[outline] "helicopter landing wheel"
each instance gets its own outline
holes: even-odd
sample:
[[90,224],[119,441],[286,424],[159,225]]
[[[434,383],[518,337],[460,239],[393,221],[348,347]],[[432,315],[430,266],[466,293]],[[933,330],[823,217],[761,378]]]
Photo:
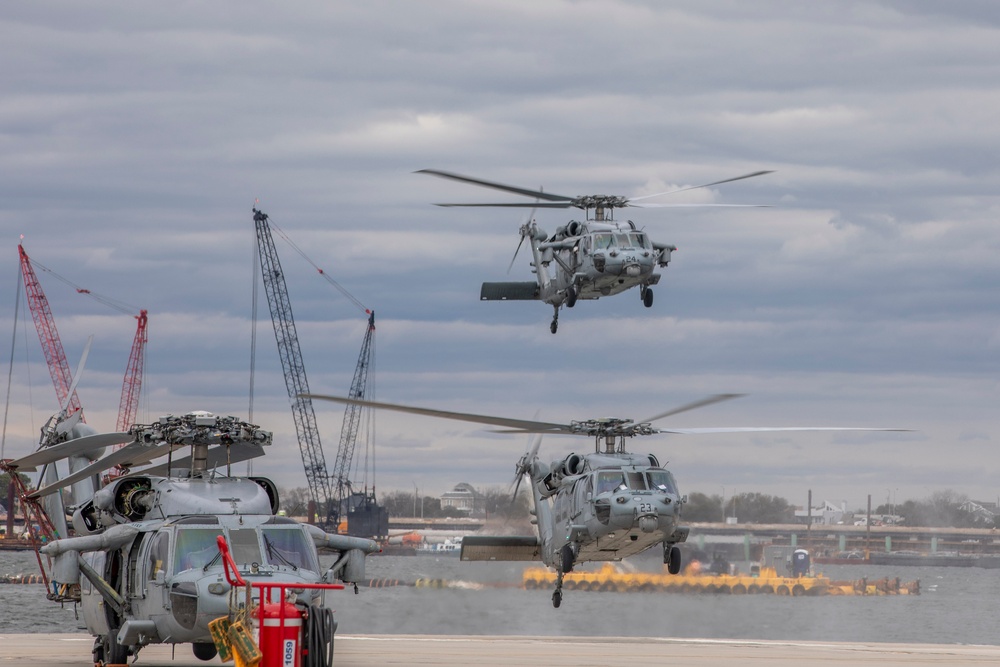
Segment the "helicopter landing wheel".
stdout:
[[200,643],[197,642],[192,644],[193,655],[200,660],[205,661],[209,661],[216,657],[218,651],[214,643],[210,642]]
[[576,287],[571,286],[567,290],[565,305],[569,308],[573,308],[577,301],[578,297],[578,293]]
[[680,549],[676,546],[671,546],[665,557],[669,574],[677,574],[680,572],[682,564],[682,557]]
[[648,308],[653,305],[653,292],[651,288],[647,287],[642,291],[642,299],[644,306]]
[[565,574],[572,572],[575,560],[575,555],[570,544],[567,544],[562,547],[560,555],[561,557],[562,573]]
[[127,663],[129,655],[129,648],[118,643],[116,630],[113,627],[108,635],[98,635],[96,638],[93,651],[95,665],[105,666],[103,665],[123,664]]
[[558,321],[554,319],[551,323],[550,326],[550,330],[552,334],[556,334],[557,333],[558,325]]

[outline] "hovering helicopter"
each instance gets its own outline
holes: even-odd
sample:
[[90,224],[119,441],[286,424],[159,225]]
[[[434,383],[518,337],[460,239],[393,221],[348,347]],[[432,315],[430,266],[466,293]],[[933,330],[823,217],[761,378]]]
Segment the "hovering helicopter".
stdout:
[[[220,417],[207,412],[162,417],[152,425],[135,424],[128,432],[100,433],[80,422],[79,411],[67,417],[64,409],[45,425],[39,449],[26,457],[0,462],[0,466],[12,476],[44,466],[38,490],[26,491],[23,502],[36,508],[44,502],[45,510],[36,514],[55,537],[39,550],[52,560],[48,599],[80,604],[88,631],[97,638],[92,652],[97,665],[123,664],[150,643],[191,644],[195,657],[208,661],[218,653],[207,623],[230,613],[232,588],[225,579],[216,536],[225,536],[242,578],[252,581],[305,584],[334,583],[335,578],[355,586],[364,579],[365,556],[380,549],[372,540],[333,534],[279,515],[279,497],[275,484],[266,478],[230,476],[231,464],[259,456],[272,441],[272,433],[233,417]],[[321,592],[311,590],[297,599],[318,618],[327,613]],[[72,486],[72,524],[77,536],[69,538],[61,490]],[[330,550],[340,555],[330,569],[322,573],[316,549]],[[55,473],[57,461],[69,460],[71,473],[60,480]],[[114,468],[119,474],[99,488],[97,475]],[[147,464],[166,455],[167,462],[132,473],[130,468]],[[124,447],[102,457],[105,447],[126,443]],[[174,451],[189,446],[189,455],[175,459]],[[328,627],[324,641],[332,648],[332,631]]]
[[539,300],[554,307],[554,316],[549,328],[553,334],[557,333],[559,312],[562,305],[572,309],[579,299],[594,299],[617,294],[638,286],[641,300],[647,309],[653,305],[653,286],[659,283],[661,275],[653,272],[656,267],[667,267],[677,246],[653,241],[631,221],[620,222],[614,221],[614,210],[620,208],[700,207],[705,206],[756,207],[760,205],[638,203],[647,199],[737,181],[768,174],[773,171],[759,171],[710,183],[632,198],[622,196],[594,195],[573,197],[513,186],[434,169],[424,169],[416,172],[535,198],[535,203],[439,203],[443,207],[577,208],[585,211],[585,221],[572,221],[557,228],[551,236],[537,226],[533,212],[520,228],[520,241],[508,268],[508,274],[526,238],[532,250],[532,271],[537,275],[534,282],[486,282],[482,284],[480,299],[486,301]]
[[[653,428],[652,422],[677,414],[742,396],[738,394],[717,394],[638,421],[616,418],[592,419],[561,424],[452,412],[324,395],[310,394],[310,398],[503,427],[498,433],[539,434],[514,468],[517,485],[524,476],[530,480],[538,535],[518,536],[466,536],[462,543],[461,560],[514,561],[541,561],[556,570],[557,580],[551,603],[557,608],[561,605],[563,577],[578,563],[593,561],[617,561],[644,551],[658,544],[662,545],[664,563],[671,574],[677,574],[682,568],[682,556],[677,544],[686,541],[690,529],[681,524],[681,511],[688,499],[681,495],[674,477],[653,454],[636,454],[625,451],[626,438],[659,434],[697,434],[794,431],[897,431],[906,429],[839,427],[763,427]],[[546,464],[537,455],[543,434],[581,435],[593,438],[596,447],[591,454],[574,453]]]

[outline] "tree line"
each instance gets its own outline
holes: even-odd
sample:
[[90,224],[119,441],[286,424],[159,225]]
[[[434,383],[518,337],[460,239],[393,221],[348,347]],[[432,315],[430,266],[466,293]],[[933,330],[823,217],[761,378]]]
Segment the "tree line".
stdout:
[[[707,494],[695,491],[690,493],[682,511],[683,521],[694,523],[721,523],[728,517],[736,517],[738,523],[777,524],[795,523],[795,506],[782,497],[757,492],[740,493],[724,498],[718,494]],[[873,515],[894,515],[901,525],[917,527],[1000,527],[1000,512],[994,517],[965,509],[970,497],[951,490],[933,492],[927,499],[882,504],[873,509]],[[406,490],[394,490],[380,494],[378,501],[393,517],[455,518],[470,516],[468,511],[442,505],[440,497],[416,494]],[[513,498],[509,487],[495,486],[478,489],[476,516],[519,519],[528,517],[532,500],[523,485],[517,498]],[[310,496],[306,486],[280,491],[281,507],[289,516],[306,516]],[[0,505],[5,502],[10,478],[5,474],[0,474]],[[858,520],[865,517],[866,510],[860,509],[853,513]],[[26,476],[19,475],[25,482],[30,483]]]
[[[707,494],[695,491],[688,494],[688,501],[682,509],[683,521],[694,523],[723,523],[726,517],[736,517],[738,523],[777,524],[794,524],[796,507],[783,497],[757,492],[743,492],[724,498],[717,494]],[[1000,527],[1000,516],[991,520],[962,508],[969,500],[968,496],[949,490],[936,492],[924,500],[907,500],[901,503],[880,505],[872,510],[875,515],[894,515],[902,525],[917,527]],[[414,493],[405,491],[390,491],[379,498],[391,516],[413,516],[416,507],[416,515],[428,518],[468,516],[467,512],[441,505],[440,498],[428,496],[415,497]],[[509,490],[501,486],[482,490],[487,515],[514,518],[527,517],[531,499],[523,489],[513,505]],[[854,511],[854,519],[865,519],[866,509],[858,509]]]

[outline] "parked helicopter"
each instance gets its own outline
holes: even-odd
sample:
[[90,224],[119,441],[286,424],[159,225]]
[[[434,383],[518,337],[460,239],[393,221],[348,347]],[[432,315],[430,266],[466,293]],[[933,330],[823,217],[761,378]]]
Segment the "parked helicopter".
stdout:
[[509,268],[509,272],[525,239],[529,240],[533,257],[531,264],[537,280],[533,282],[486,282],[482,285],[480,298],[485,301],[540,300],[554,307],[554,316],[549,328],[553,334],[557,333],[559,312],[562,305],[572,309],[579,299],[595,299],[620,293],[637,286],[644,306],[648,308],[654,303],[652,286],[659,283],[661,275],[653,272],[656,267],[667,267],[677,246],[653,241],[631,221],[620,222],[614,221],[614,209],[631,207],[646,208],[715,206],[742,207],[756,205],[638,203],[647,199],[742,180],[774,172],[759,171],[710,183],[632,198],[620,196],[594,195],[573,197],[513,186],[434,169],[424,169],[417,172],[536,198],[535,203],[439,203],[443,207],[470,207],[576,208],[586,211],[584,221],[572,221],[557,228],[551,236],[538,227],[533,217],[534,211],[520,228],[520,240]]
[[[742,396],[742,394],[717,394],[638,421],[616,418],[591,419],[561,424],[453,412],[310,393],[310,398],[503,427],[499,433],[540,434],[515,466],[515,480],[526,477],[530,480],[538,535],[520,536],[466,536],[462,542],[461,560],[516,561],[541,561],[557,571],[557,583],[551,600],[555,608],[561,605],[563,577],[578,563],[593,561],[616,561],[662,544],[664,562],[672,575],[681,571],[682,557],[678,544],[687,540],[689,528],[681,524],[681,513],[687,497],[681,495],[674,477],[653,454],[636,454],[625,451],[625,439],[656,434],[707,434],[747,432],[822,431],[896,431],[905,429],[840,427],[761,427],[653,428],[652,422],[677,414]],[[573,453],[547,464],[538,458],[541,434],[585,435],[594,439],[595,451],[587,454]]]
[[[242,577],[249,581],[290,582],[308,584],[342,582],[356,584],[364,580],[365,556],[380,549],[372,540],[332,534],[278,515],[279,497],[275,484],[266,478],[230,476],[230,464],[260,456],[272,441],[272,433],[233,417],[220,417],[207,412],[162,417],[151,425],[136,424],[126,433],[100,434],[66,414],[65,408],[46,425],[38,451],[19,459],[0,462],[2,469],[17,474],[46,465],[41,477],[48,483],[24,494],[23,501],[37,510],[41,498],[47,510],[37,514],[43,522],[50,517],[53,539],[40,549],[52,562],[48,599],[80,604],[88,631],[97,638],[92,652],[97,665],[124,663],[148,643],[191,643],[195,657],[210,661],[217,653],[207,623],[230,613],[232,587],[225,581],[216,536],[225,535]],[[316,619],[329,614],[318,591],[298,595]],[[72,524],[77,536],[68,538],[61,489],[72,487]],[[330,550],[340,555],[328,571],[321,572],[317,549]],[[63,458],[71,460],[71,474],[59,480],[52,473]],[[120,474],[98,489],[95,476],[117,467]],[[136,472],[128,470],[165,456],[168,462]],[[102,458],[105,446],[129,443]],[[190,446],[189,456],[174,458],[175,450]],[[325,640],[332,647],[332,631],[327,624]]]

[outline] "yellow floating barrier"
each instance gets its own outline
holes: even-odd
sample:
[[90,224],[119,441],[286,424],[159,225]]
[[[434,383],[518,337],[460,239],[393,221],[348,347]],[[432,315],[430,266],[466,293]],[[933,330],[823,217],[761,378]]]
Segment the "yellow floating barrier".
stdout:
[[[608,562],[598,571],[577,571],[565,575],[563,587],[567,590],[614,592],[657,592],[735,594],[770,594],[790,596],[845,595],[919,595],[919,580],[904,584],[898,579],[887,578],[871,582],[866,579],[855,581],[833,581],[821,575],[815,576],[791,577],[779,576],[774,568],[761,568],[760,574],[708,574],[689,568],[677,575],[642,572],[624,572]],[[549,588],[556,584],[556,572],[545,568],[526,568],[521,581],[526,589]]]

